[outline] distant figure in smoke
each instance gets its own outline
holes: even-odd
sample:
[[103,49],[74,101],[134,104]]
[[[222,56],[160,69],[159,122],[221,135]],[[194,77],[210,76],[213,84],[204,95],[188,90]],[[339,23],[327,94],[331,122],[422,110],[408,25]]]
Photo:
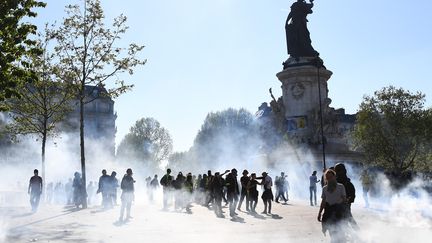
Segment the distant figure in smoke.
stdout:
[[109,193],[109,189],[110,177],[105,169],[103,169],[102,172],[102,176],[100,176],[99,180],[97,193],[101,193],[102,195],[102,204],[105,209],[112,207],[111,202],[110,194]]
[[[338,243],[342,242],[346,242],[345,235],[345,231],[342,226],[344,226],[340,224],[345,217],[345,208],[346,194],[345,187],[341,184],[337,182],[336,177],[336,172],[330,169],[326,171],[324,176],[327,184],[323,187],[322,194],[322,200],[319,211],[317,219],[320,222],[322,222],[322,230],[325,235],[328,229],[331,238],[331,242]],[[324,211],[324,214],[321,213]]]
[[128,168],[121,182],[121,191],[122,189],[121,200],[122,204],[121,205],[120,215],[119,222],[123,222],[124,212],[126,208],[126,221],[132,218],[130,213],[131,211],[131,207],[132,203],[134,200],[134,185],[135,181],[132,176],[133,175],[132,170]]
[[239,202],[237,209],[240,211],[243,200],[246,198],[246,211],[250,211],[250,207],[249,198],[247,191],[247,186],[249,182],[250,179],[248,175],[249,172],[246,170],[244,170],[242,174],[243,175],[240,179],[241,185],[241,194]]
[[75,172],[72,186],[73,188],[73,200],[76,207],[76,208],[80,208],[78,207],[83,204],[83,200],[85,200],[83,197],[83,191],[85,186],[83,183],[80,173],[76,172]]
[[372,185],[372,180],[366,169],[362,172],[361,179],[360,177],[362,184],[363,192],[363,196],[365,203],[365,207],[368,208],[369,206],[368,194]]
[[222,207],[221,202],[222,204],[223,191],[224,181],[222,177],[219,172],[216,172],[211,182],[210,188],[212,188],[212,194],[214,198],[214,202],[213,207],[214,210],[216,215],[221,218],[224,217],[222,211]]
[[51,204],[53,201],[54,187],[53,182],[52,182],[48,183],[48,184],[46,188],[46,197],[45,201],[47,204]]
[[263,172],[262,175],[262,180],[261,185],[263,185],[264,192],[263,193],[261,197],[264,203],[264,211],[261,213],[264,214],[271,214],[272,202],[274,199],[273,193],[272,192],[272,188],[273,184],[272,179],[266,172]]
[[159,183],[158,176],[159,175],[155,174],[153,179],[152,179],[150,183],[150,187],[148,188],[149,192],[149,198],[150,202],[153,202],[154,193],[159,186]]
[[94,196],[96,192],[96,189],[95,184],[92,180],[88,185],[87,188],[87,192],[89,196],[88,197],[88,204],[91,205],[92,205]]
[[187,212],[190,213],[191,213],[190,207],[191,208],[192,197],[194,190],[194,180],[192,174],[189,172],[186,177],[186,179],[184,183],[184,207],[185,207]]
[[[310,205],[312,206],[317,205],[317,201],[316,196],[317,187],[316,184],[321,181],[319,180],[318,180],[316,175],[317,173],[317,171],[313,171],[312,175],[309,177],[310,181],[310,185],[309,189],[310,195]],[[314,201],[314,205],[313,203]]]
[[[66,204],[69,205],[73,204],[73,190],[72,186],[73,182],[72,178],[69,178],[68,182],[65,184],[65,188],[66,198]],[[56,194],[58,198],[58,192],[56,188]],[[57,189],[57,184],[56,187]],[[56,201],[58,201],[57,199]]]
[[231,171],[226,177],[227,195],[227,200],[229,204],[230,216],[233,217],[237,215],[238,215],[235,211],[239,197],[240,191],[239,193],[239,188],[237,178],[237,171],[234,167]]
[[162,185],[163,189],[163,210],[167,210],[168,208],[168,202],[170,198],[170,195],[172,191],[172,187],[173,177],[169,174],[171,174],[171,169],[167,169],[167,173],[161,178],[160,183]]
[[[55,203],[60,204],[64,203],[66,202],[65,193],[65,189],[62,183],[61,182],[57,182],[54,188],[54,199]],[[72,180],[70,177],[70,204],[74,203],[73,202],[73,197],[72,184]]]
[[32,208],[32,212],[36,212],[38,208],[40,200],[40,197],[42,193],[43,184],[42,179],[39,175],[38,177],[38,170],[36,169],[34,170],[34,174],[30,179],[28,189],[28,193],[30,196],[30,203]]
[[281,196],[285,203],[288,201],[286,197],[285,198],[285,193],[287,193],[287,181],[285,180],[286,176],[284,172],[281,172],[281,176],[276,179],[275,181],[277,194],[276,199],[275,198],[276,203],[279,203],[279,199]]
[[206,183],[206,198],[204,206],[209,207],[209,204],[214,202],[215,197],[213,191],[214,191],[212,187],[213,183],[213,179],[214,177],[212,174],[211,170],[208,170],[206,178],[207,178]]
[[182,210],[184,206],[184,199],[182,191],[184,186],[185,181],[185,177],[183,176],[182,172],[179,172],[176,178],[173,182],[172,184],[175,190],[174,192],[174,196],[175,206],[174,205],[175,210]]
[[346,192],[346,214],[349,223],[350,223],[353,228],[358,228],[358,226],[352,215],[351,210],[351,204],[354,202],[355,198],[355,188],[353,184],[351,182],[350,178],[347,177],[347,171],[344,164],[343,163],[339,163],[335,165],[334,169],[336,173],[336,178],[337,182],[343,185],[344,185]]
[[258,201],[258,197],[259,193],[257,189],[257,185],[260,183],[256,180],[257,178],[255,173],[253,173],[252,172],[251,177],[247,185],[247,189],[249,201],[250,205],[249,207],[252,213],[256,213],[256,208]]
[[116,177],[117,174],[114,170],[111,174],[109,184],[109,190],[110,204],[113,205],[117,205],[117,188],[119,187],[119,183],[117,178]]

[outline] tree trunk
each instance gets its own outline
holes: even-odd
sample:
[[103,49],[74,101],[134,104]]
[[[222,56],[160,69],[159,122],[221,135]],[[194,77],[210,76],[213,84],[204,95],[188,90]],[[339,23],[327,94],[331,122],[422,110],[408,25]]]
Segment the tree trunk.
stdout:
[[41,156],[41,162],[42,186],[42,195],[45,195],[46,181],[46,174],[45,157],[45,150],[46,146],[47,134],[45,131],[42,135],[42,139]]
[[83,85],[81,86],[80,103],[80,143],[81,161],[82,181],[83,185],[82,192],[82,202],[83,208],[87,208],[87,200],[86,183],[86,179],[85,158],[85,151],[84,130],[84,98],[85,86]]

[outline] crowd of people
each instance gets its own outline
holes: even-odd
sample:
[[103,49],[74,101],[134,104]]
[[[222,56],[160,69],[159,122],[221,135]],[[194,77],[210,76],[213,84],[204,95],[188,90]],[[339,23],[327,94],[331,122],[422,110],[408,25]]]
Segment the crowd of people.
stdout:
[[[254,173],[249,174],[248,170],[243,170],[242,175],[238,180],[238,170],[234,168],[221,173],[209,171],[205,174],[193,175],[189,173],[185,175],[180,171],[174,179],[171,169],[167,169],[166,174],[159,180],[157,175],[145,179],[149,201],[153,203],[155,191],[162,185],[163,197],[163,210],[168,210],[171,205],[174,210],[190,212],[192,202],[213,209],[217,217],[224,217],[222,209],[222,201],[228,206],[230,217],[236,218],[245,201],[245,211],[255,215],[259,196],[258,186],[262,187],[261,197],[264,208],[261,214],[272,215],[272,200],[277,202],[281,199],[287,202],[288,198],[289,183],[284,172],[275,178],[276,198],[273,194],[273,180],[267,172],[262,172],[259,177]],[[322,189],[321,202],[317,218],[322,224],[322,230],[325,235],[328,230],[333,242],[339,242],[344,235],[343,227],[348,226],[354,229],[358,227],[351,213],[351,206],[355,198],[355,189],[349,178],[344,164],[339,163],[323,172],[321,180],[317,179],[317,170],[309,177],[310,206],[317,206],[317,184],[321,182]],[[98,183],[90,182],[87,188],[87,194],[83,193],[84,185],[80,173],[75,172],[74,178],[69,180],[65,185],[49,183],[47,187],[47,200],[52,201],[59,200],[52,196],[56,190],[66,190],[66,203],[72,203],[77,207],[93,200],[94,195],[100,193],[102,197],[102,205],[104,209],[109,209],[117,205],[117,190],[121,189],[121,205],[119,221],[131,219],[131,207],[134,200],[134,182],[132,170],[128,168],[119,185],[115,170],[109,176],[104,168]],[[30,179],[28,191],[30,195],[30,200],[33,212],[37,210],[42,190],[42,179],[38,174],[38,170],[34,170],[34,176]]]

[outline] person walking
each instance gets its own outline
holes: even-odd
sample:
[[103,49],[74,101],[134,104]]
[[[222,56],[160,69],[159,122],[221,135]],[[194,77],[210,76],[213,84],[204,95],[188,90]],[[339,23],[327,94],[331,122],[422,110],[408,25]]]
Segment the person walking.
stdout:
[[119,222],[123,222],[124,212],[126,209],[126,216],[125,220],[127,221],[132,218],[131,215],[131,209],[132,203],[134,200],[134,185],[135,181],[133,177],[132,176],[133,174],[132,169],[128,168],[126,171],[126,173],[122,179],[121,184],[120,186],[122,191],[121,198],[121,208],[120,213]]
[[[316,184],[321,181],[317,179],[317,171],[313,171],[312,175],[309,177],[310,183],[309,191],[310,193],[310,205],[312,206],[317,205],[317,201],[316,196],[317,187]],[[314,205],[313,203],[314,201]]]
[[42,193],[43,184],[42,179],[38,174],[38,170],[36,169],[34,170],[34,174],[30,179],[28,189],[28,193],[30,196],[30,202],[32,210],[32,212],[36,212],[38,208],[40,200],[40,197]]

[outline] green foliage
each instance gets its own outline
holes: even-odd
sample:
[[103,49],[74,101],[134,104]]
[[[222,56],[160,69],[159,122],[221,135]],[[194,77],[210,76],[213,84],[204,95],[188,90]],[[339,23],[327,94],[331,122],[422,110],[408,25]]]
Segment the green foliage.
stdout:
[[99,0],[84,0],[84,9],[77,5],[70,5],[66,6],[67,17],[63,19],[63,24],[53,34],[59,43],[55,48],[57,57],[59,58],[63,69],[69,71],[64,79],[77,84],[78,93],[83,96],[85,95],[84,90],[84,85],[95,85],[101,87],[105,87],[107,82],[111,82],[107,94],[114,98],[130,89],[134,85],[128,85],[121,79],[119,74],[126,72],[133,75],[134,67],[145,64],[146,60],[140,60],[138,55],[144,47],[133,43],[124,48],[117,45],[122,36],[127,30],[126,21],[127,19],[123,14],[114,19],[111,29],[105,26],[105,17]]
[[32,24],[22,21],[28,17],[36,17],[36,13],[32,9],[36,7],[45,7],[45,3],[33,0],[2,0],[0,3],[0,110],[6,110],[7,106],[3,102],[7,99],[13,97],[19,97],[18,90],[18,84],[25,82],[30,82],[35,79],[34,75],[26,69],[29,65],[26,59],[29,55],[36,55],[41,52],[37,47],[35,41],[28,38],[32,34],[36,34],[36,26]]
[[365,154],[366,163],[379,166],[396,175],[400,175],[406,172],[411,171],[423,164],[430,164],[430,160],[426,160],[430,152],[430,144],[432,120],[431,111],[424,109],[425,96],[421,92],[414,93],[390,86],[375,92],[374,96],[366,96],[361,104],[357,117],[357,122],[354,133],[355,146]]
[[117,156],[121,158],[141,161],[146,163],[150,166],[157,167],[161,161],[168,159],[172,152],[173,146],[171,137],[167,129],[163,128],[158,121],[153,118],[142,118],[135,123],[135,125],[131,127],[129,132],[122,140],[118,147]]
[[40,34],[37,42],[36,47],[42,51],[42,55],[34,55],[29,58],[29,68],[34,74],[36,78],[32,83],[23,83],[19,85],[19,91],[20,99],[10,99],[9,102],[11,116],[14,122],[9,127],[10,132],[16,134],[34,134],[40,137],[44,141],[50,136],[56,135],[56,127],[64,118],[67,112],[71,111],[71,106],[69,102],[74,98],[74,94],[70,90],[70,86],[59,78],[62,74],[62,70],[53,62],[54,55],[47,50],[50,43],[50,32],[47,28],[44,34]]

